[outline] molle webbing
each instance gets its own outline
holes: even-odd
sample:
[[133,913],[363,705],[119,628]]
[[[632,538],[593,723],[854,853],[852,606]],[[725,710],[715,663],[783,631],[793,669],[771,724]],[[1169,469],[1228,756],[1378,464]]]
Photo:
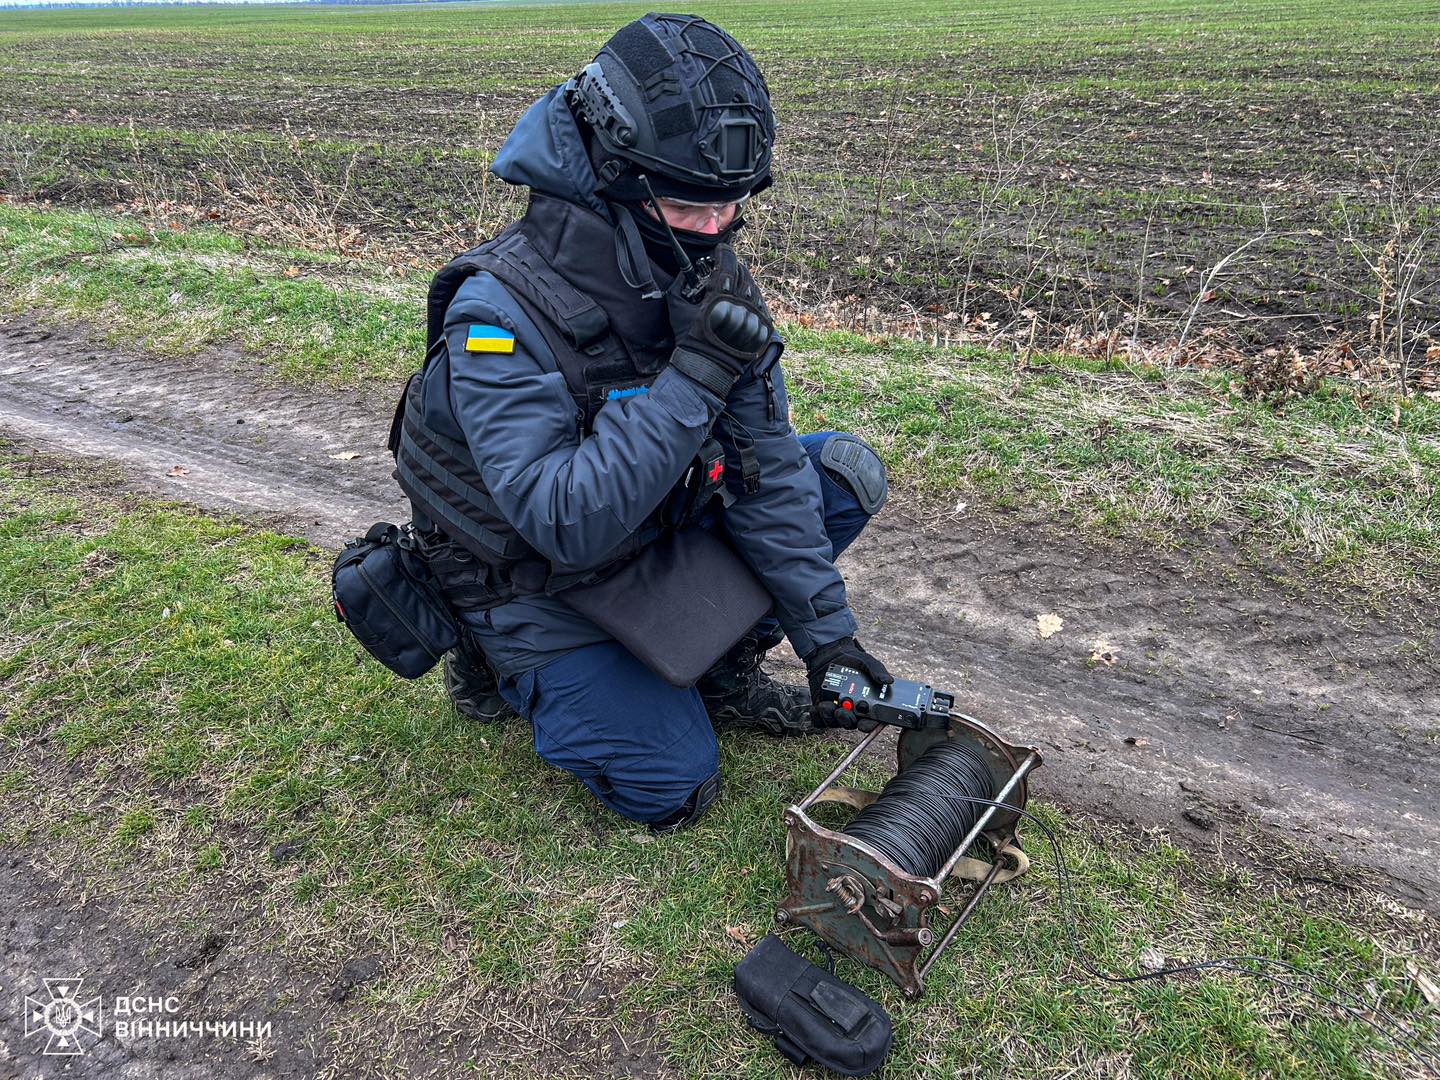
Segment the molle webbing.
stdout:
[[563,331],[571,348],[583,352],[600,343],[610,331],[610,322],[602,308],[591,298],[573,287],[540,256],[523,233],[518,231],[493,249],[482,267],[492,273],[512,292],[541,310]]
[[405,393],[406,405],[394,450],[396,457],[395,478],[407,496],[427,511],[453,539],[489,563],[518,560],[532,553],[532,548],[506,526],[507,535],[486,526],[487,521],[499,524],[505,520],[486,491],[467,448],[424,425],[419,376],[413,377]]

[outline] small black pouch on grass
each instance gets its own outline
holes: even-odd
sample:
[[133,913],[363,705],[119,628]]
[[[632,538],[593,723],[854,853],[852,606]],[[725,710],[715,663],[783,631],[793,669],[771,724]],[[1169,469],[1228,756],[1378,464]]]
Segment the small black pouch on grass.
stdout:
[[773,600],[750,568],[720,539],[705,529],[692,528],[664,535],[612,573],[595,584],[571,586],[554,595],[610,635],[649,668],[674,687],[689,688],[770,611]]
[[879,1068],[888,1054],[892,1039],[892,1024],[884,1009],[869,996],[790,950],[775,934],[767,934],[735,968],[735,989],[751,1026],[775,1039],[776,1050],[798,1066],[811,1060],[831,1070],[850,1076],[867,1076]]
[[410,680],[430,671],[444,654],[458,645],[460,628],[450,607],[438,593],[423,559],[418,553],[409,528],[382,522],[373,525],[366,536],[348,542],[335,561],[332,577],[332,593],[337,619],[345,624],[369,653],[394,673]]

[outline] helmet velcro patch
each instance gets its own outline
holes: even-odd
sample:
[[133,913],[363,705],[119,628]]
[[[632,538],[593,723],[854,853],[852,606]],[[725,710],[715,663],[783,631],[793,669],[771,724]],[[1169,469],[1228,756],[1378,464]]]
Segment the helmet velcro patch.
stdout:
[[669,66],[673,61],[671,53],[650,28],[638,20],[628,24],[617,31],[606,46],[630,71],[639,83],[645,83],[651,76]]
[[653,124],[656,138],[660,141],[695,130],[697,126],[694,110],[689,102],[684,102],[659,111],[653,116]]

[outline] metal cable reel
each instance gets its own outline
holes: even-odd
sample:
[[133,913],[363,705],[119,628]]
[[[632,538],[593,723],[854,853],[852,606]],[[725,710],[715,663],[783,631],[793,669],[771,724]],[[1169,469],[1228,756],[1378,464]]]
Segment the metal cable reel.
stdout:
[[[1019,846],[1018,823],[1026,812],[1029,774],[1043,763],[1038,748],[1010,743],[981,721],[953,711],[954,697],[913,681],[876,687],[854,668],[833,665],[814,699],[899,728],[896,772],[879,792],[843,786],[837,781],[882,736],[883,726],[870,731],[805,799],[785,811],[787,894],[774,915],[779,926],[806,926],[833,949],[888,976],[912,1000],[924,992],[925,978],[992,888],[1026,873],[1030,861]],[[1366,1024],[1402,1052],[1433,1072],[1435,1060],[1415,1031],[1372,1002],[1347,1001],[1337,995],[1338,987],[1287,960],[1261,954],[1215,957],[1131,973],[1111,974],[1086,954],[1077,937],[1066,862],[1059,839],[1041,820],[1031,819],[1044,834],[1055,860],[1058,899],[1071,956],[1090,977],[1108,984],[1126,985],[1209,971],[1228,971],[1303,993]],[[821,802],[853,806],[858,812],[839,830],[819,825],[810,814]],[[932,916],[950,887],[959,911],[941,933]],[[989,862],[970,853],[982,839],[989,850]]]
[[[923,993],[925,977],[991,888],[1025,874],[1030,862],[1019,846],[1017,824],[1028,797],[1027,775],[1042,763],[1038,748],[1011,744],[976,718],[949,711],[954,698],[916,682],[873,688],[850,669],[832,668],[826,687],[845,708],[882,720],[801,803],[787,808],[787,895],[774,914],[777,925],[806,925],[834,949],[889,976],[912,999]],[[841,786],[837,780],[880,738],[886,723],[904,727],[897,748],[897,772],[880,792]],[[959,913],[938,938],[933,915],[950,881],[972,882]],[[808,812],[824,802],[847,804],[860,812],[838,831],[819,825]],[[989,862],[970,853],[982,839],[992,853]]]

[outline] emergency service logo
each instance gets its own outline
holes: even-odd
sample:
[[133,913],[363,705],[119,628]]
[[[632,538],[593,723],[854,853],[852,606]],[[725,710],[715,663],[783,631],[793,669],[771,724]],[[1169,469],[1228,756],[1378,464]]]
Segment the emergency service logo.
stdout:
[[102,1000],[98,995],[87,1001],[81,1001],[82,978],[44,978],[48,1001],[28,994],[25,999],[24,1032],[26,1037],[44,1034],[49,1038],[42,1053],[46,1055],[77,1055],[85,1053],[89,1045],[101,1037],[103,1019]]

